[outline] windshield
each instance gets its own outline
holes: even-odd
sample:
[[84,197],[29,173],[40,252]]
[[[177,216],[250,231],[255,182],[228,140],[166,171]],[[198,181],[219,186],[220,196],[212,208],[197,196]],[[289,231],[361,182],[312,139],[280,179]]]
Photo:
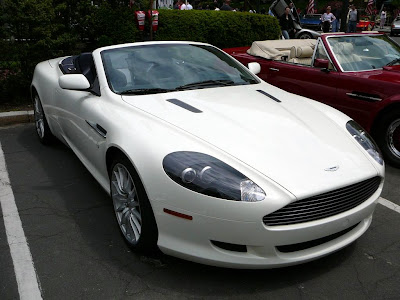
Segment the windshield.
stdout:
[[333,52],[336,59],[343,71],[363,71],[383,68],[383,67],[395,64],[399,64],[400,52],[400,47],[384,35],[364,35],[362,36],[353,35],[347,36],[328,37],[327,40],[330,47]]
[[260,82],[253,75],[229,56],[214,47],[203,45],[179,44],[148,45],[127,47],[102,51],[102,58],[109,86],[117,94],[150,94],[181,90],[251,84]]

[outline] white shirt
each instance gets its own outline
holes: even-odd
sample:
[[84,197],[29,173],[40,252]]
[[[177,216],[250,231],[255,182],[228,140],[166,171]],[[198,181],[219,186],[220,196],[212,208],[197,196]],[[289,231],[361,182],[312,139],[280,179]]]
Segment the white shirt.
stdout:
[[187,10],[192,10],[193,8],[191,4],[189,2],[187,5]]
[[336,19],[334,15],[332,13],[326,14],[328,13],[324,13],[321,17],[321,21],[323,22],[327,21],[331,22]]
[[186,4],[183,3],[181,6],[180,10],[187,10],[187,8]]
[[386,17],[386,13],[387,12],[383,11],[381,13],[381,19],[385,19]]

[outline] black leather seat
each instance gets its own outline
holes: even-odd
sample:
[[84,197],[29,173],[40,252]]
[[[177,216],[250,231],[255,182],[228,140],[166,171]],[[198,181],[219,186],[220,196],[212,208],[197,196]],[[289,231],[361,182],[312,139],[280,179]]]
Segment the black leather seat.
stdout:
[[92,54],[91,52],[85,52],[87,53],[82,53],[75,58],[74,63],[78,72],[84,75],[92,86],[94,82],[96,77],[96,71]]

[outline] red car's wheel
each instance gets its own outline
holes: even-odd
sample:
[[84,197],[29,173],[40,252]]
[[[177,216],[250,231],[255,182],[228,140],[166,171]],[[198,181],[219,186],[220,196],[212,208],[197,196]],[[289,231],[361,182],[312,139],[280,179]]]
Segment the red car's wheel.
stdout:
[[383,154],[386,161],[393,166],[400,167],[400,111],[394,111],[385,116],[385,117],[381,122],[376,133],[376,139],[379,146]]

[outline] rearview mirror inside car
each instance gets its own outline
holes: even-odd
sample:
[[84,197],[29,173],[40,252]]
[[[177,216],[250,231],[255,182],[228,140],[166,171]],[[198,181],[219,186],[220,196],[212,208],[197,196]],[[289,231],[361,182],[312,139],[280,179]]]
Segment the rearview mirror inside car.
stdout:
[[90,84],[87,79],[83,74],[66,74],[68,75],[64,75],[60,76],[58,81],[61,88],[71,90],[86,90],[90,88]]

